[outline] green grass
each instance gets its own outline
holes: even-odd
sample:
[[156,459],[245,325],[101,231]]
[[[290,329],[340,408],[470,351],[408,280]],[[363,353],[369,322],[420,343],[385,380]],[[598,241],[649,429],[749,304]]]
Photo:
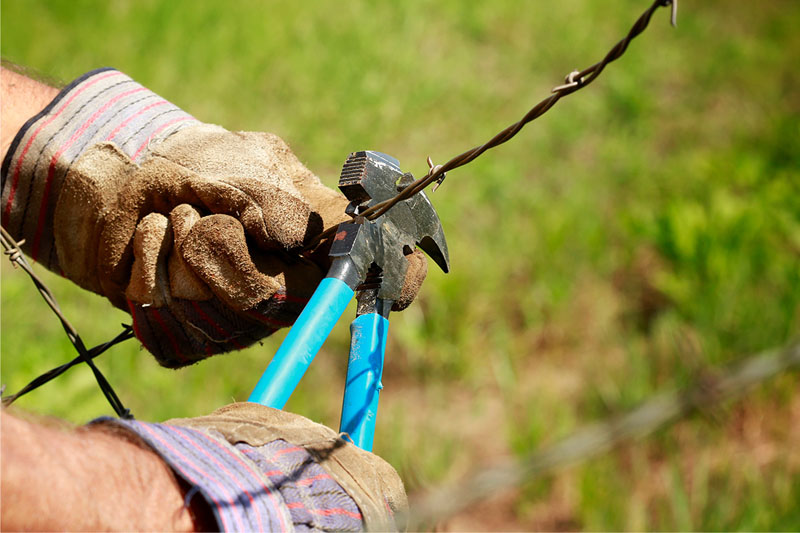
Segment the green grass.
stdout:
[[[444,223],[451,252],[452,274],[432,270],[416,305],[393,318],[375,450],[398,468],[410,489],[457,477],[476,465],[552,442],[581,424],[634,405],[658,390],[687,384],[699,369],[786,342],[800,331],[800,75],[798,69],[800,4],[791,1],[731,2],[682,2],[678,29],[669,29],[666,9],[594,85],[564,101],[508,144],[453,172],[432,199]],[[2,1],[2,56],[67,81],[99,65],[117,67],[204,120],[234,129],[273,131],[286,139],[305,163],[333,187],[346,154],[365,147],[391,153],[418,176],[426,170],[425,156],[440,162],[484,140],[519,117],[573,69],[594,63],[621,36],[649,2],[572,0],[560,3],[497,1],[328,2]],[[510,498],[459,518],[467,527],[616,530],[793,530],[800,524],[796,502],[800,500],[800,399],[797,376],[786,376],[709,418],[695,419],[513,493]],[[203,414],[234,399],[244,400],[281,339],[274,337],[260,346],[179,371],[161,370],[132,340],[101,358],[98,363],[138,418],[154,420]],[[23,275],[2,262],[2,380],[12,392],[44,370],[74,355],[59,326]],[[337,428],[348,339],[343,319],[287,407]],[[86,367],[77,369],[19,402],[22,408],[82,421],[110,412]],[[109,339],[127,316],[50,274],[47,278],[66,313],[90,345]]]

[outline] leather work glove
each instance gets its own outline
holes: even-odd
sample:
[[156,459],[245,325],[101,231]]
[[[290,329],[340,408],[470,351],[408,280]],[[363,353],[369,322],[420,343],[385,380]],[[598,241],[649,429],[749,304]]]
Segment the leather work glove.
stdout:
[[[11,145],[2,166],[2,224],[16,240],[25,239],[23,248],[32,258],[87,289],[107,297],[116,306],[132,313],[135,335],[163,366],[180,367],[214,354],[244,348],[282,327],[291,326],[329,267],[326,244],[311,253],[300,254],[303,245],[326,228],[346,220],[344,196],[322,185],[279,137],[265,133],[232,133],[218,126],[203,124],[117,70],[100,68],[72,82],[41,113],[26,123]],[[404,294],[393,309],[402,310],[413,300],[426,273],[426,259],[416,250],[409,258]]]
[[[346,441],[335,431],[299,415],[247,402],[227,405],[206,416],[170,420],[162,424],[107,418],[97,420],[92,424],[115,428],[123,428],[141,438],[208,506],[219,530],[256,531],[300,530],[323,531],[397,531],[396,515],[408,513],[408,503],[403,482],[393,467],[383,459]],[[249,497],[231,497],[231,492]]]

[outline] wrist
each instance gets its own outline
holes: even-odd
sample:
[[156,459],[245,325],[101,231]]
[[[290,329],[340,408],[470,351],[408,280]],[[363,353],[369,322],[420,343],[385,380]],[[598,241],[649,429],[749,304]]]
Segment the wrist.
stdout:
[[1,529],[6,530],[73,530],[78,531],[101,530],[155,530],[190,531],[202,528],[204,523],[194,523],[192,515],[184,509],[184,491],[171,471],[153,451],[122,436],[91,428],[53,427],[47,424],[20,419],[2,411],[2,499],[4,504]]
[[0,70],[0,95],[2,95],[2,121],[0,121],[0,146],[3,160],[17,133],[29,119],[39,113],[58,94],[59,90],[46,84],[28,77],[3,66]]

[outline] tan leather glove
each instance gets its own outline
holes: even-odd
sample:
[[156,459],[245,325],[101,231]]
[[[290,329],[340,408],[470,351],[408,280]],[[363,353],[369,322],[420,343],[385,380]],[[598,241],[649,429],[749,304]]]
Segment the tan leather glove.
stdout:
[[[88,289],[108,297],[113,304],[132,313],[136,335],[164,366],[179,367],[213,354],[245,347],[280,328],[291,325],[329,267],[325,247],[312,256],[298,253],[304,244],[324,229],[347,219],[345,196],[324,187],[277,136],[263,133],[232,133],[220,127],[203,124],[114,69],[102,69],[78,79],[20,131],[3,164],[3,224],[15,238],[26,238],[25,250],[47,266]],[[405,293],[394,309],[406,307],[416,294],[427,269],[424,257],[416,251],[410,262]]]
[[93,422],[94,427],[102,427],[120,436],[120,428],[126,428],[122,435],[152,449],[191,488],[190,492],[206,503],[220,530],[259,531],[276,531],[294,528],[317,531],[395,531],[397,513],[408,514],[408,504],[403,482],[393,467],[377,455],[363,450],[348,442],[333,430],[299,415],[247,402],[228,405],[202,417],[175,419],[159,424],[130,420],[104,418]]
[[259,447],[279,439],[306,450],[355,501],[362,514],[367,531],[385,531],[396,530],[394,516],[398,513],[408,513],[408,502],[404,485],[396,470],[378,455],[365,451],[346,441],[333,430],[299,415],[249,402],[239,402],[219,408],[208,416],[169,420],[166,424],[191,428],[220,435],[231,444],[244,443],[254,447]]

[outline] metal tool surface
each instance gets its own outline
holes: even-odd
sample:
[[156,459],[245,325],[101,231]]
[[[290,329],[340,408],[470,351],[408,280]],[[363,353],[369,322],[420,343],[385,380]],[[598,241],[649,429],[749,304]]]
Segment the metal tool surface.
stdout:
[[401,171],[398,160],[380,152],[364,151],[350,154],[343,167],[339,187],[350,202],[347,212],[354,220],[339,224],[331,248],[332,266],[275,355],[247,401],[282,409],[356,291],[359,302],[357,316],[351,327],[351,348],[340,430],[349,434],[354,442],[365,449],[371,449],[384,356],[389,311],[401,293],[408,268],[406,256],[418,247],[427,253],[445,272],[449,272],[449,254],[439,218],[426,195],[421,192],[397,204],[383,216],[371,221],[359,216],[360,212],[393,196],[414,181],[412,176]]

